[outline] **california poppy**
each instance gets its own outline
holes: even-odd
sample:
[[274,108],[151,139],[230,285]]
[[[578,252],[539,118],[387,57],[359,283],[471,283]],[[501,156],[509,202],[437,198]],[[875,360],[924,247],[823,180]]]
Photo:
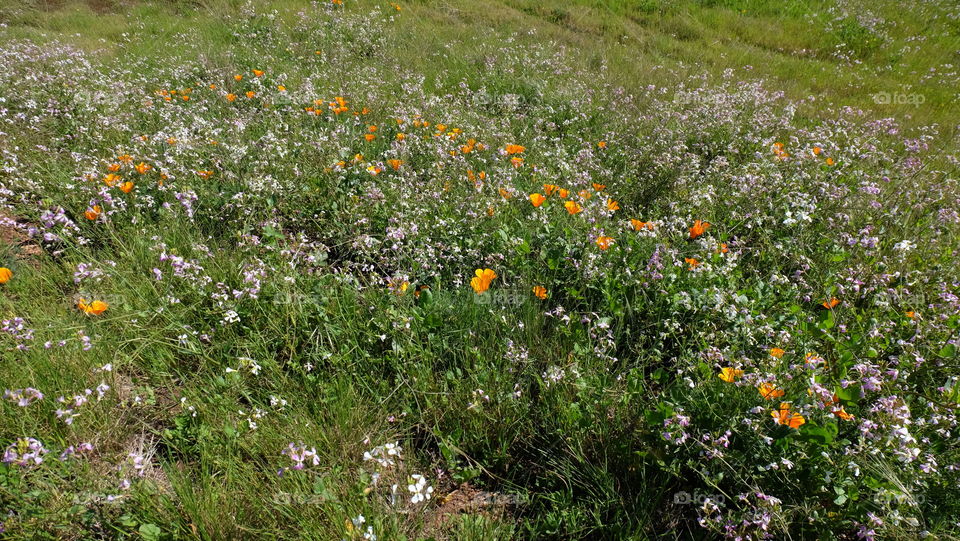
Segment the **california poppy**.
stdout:
[[701,220],[696,220],[693,225],[689,229],[689,238],[694,239],[704,234],[705,232],[711,225],[709,222],[705,222]]
[[140,162],[139,164],[135,166],[135,170],[140,174],[144,174],[148,172],[153,167],[143,162]]
[[566,201],[564,205],[569,214],[574,215],[583,211],[583,207],[577,203],[573,201]]
[[127,181],[122,183],[117,187],[123,192],[126,193],[130,193],[134,187],[134,183],[131,181]]
[[256,93],[253,91],[249,91],[245,94],[248,99],[251,99],[255,97]]
[[368,133],[364,135],[364,139],[368,142],[369,142],[373,141],[376,137],[376,135],[372,133]]
[[492,281],[497,278],[497,274],[491,269],[476,269],[475,273],[475,277],[471,279],[470,285],[478,295],[486,292],[489,288]]
[[846,412],[843,406],[833,410],[832,413],[839,418],[845,421],[849,421],[854,419],[854,416]]
[[520,145],[512,144],[508,144],[505,148],[505,152],[509,155],[517,154],[525,152],[525,147]]
[[606,148],[607,146],[607,142],[605,141],[599,141],[597,144],[598,147],[602,149]]
[[602,250],[606,250],[616,241],[611,237],[602,235],[597,237],[596,242],[597,246]]
[[122,178],[120,176],[113,173],[110,173],[104,177],[104,182],[107,186],[112,187]]
[[742,377],[744,373],[744,371],[740,369],[735,369],[731,367],[724,367],[718,375],[720,379],[726,382],[731,383]]
[[689,270],[694,270],[698,265],[699,267],[700,263],[696,258],[684,258],[684,260],[688,265],[689,263]]
[[554,193],[559,190],[559,187],[555,185],[549,184],[544,184],[543,186],[545,195],[548,196],[552,195]]
[[109,308],[107,302],[96,300],[88,304],[85,299],[81,298],[78,302],[78,309],[89,315],[100,315]]
[[243,78],[243,76],[238,74],[239,75],[235,75],[234,78],[237,81],[241,81]]
[[101,215],[102,211],[101,207],[98,205],[94,205],[86,210],[84,214],[85,218],[92,221],[97,219]]
[[779,359],[783,357],[785,353],[785,349],[784,351],[783,349],[776,347],[769,349],[769,354],[775,358]]
[[631,219],[631,224],[635,231],[639,231],[645,228],[649,230],[653,230],[654,226],[652,222],[644,222],[640,220],[636,219]]
[[546,199],[546,197],[539,193],[534,193],[529,196],[530,200],[534,207],[540,207]]
[[608,198],[606,205],[609,211],[616,211],[620,209],[619,203],[617,201]]
[[765,400],[770,400],[784,396],[785,392],[781,389],[777,388],[775,384],[768,382],[763,382],[758,388],[761,395]]
[[208,179],[212,176],[214,172],[211,170],[200,170],[196,172],[198,176],[199,176],[204,179]]
[[8,268],[4,267],[0,267],[0,284],[5,284],[11,279],[13,275],[12,271]]
[[782,402],[777,410],[772,410],[771,415],[778,424],[788,426],[795,429],[806,423],[804,417],[798,413],[792,412],[789,403]]
[[836,297],[832,297],[829,301],[826,301],[820,304],[827,309],[831,309],[838,305],[841,302]]
[[260,77],[264,75],[264,71],[253,69],[252,72],[256,77]]
[[532,290],[534,295],[538,298],[542,300],[546,298],[547,294],[547,290],[543,286],[534,286]]
[[391,168],[395,170],[399,170],[403,162],[401,160],[397,159],[390,159],[386,161],[388,162],[387,163]]

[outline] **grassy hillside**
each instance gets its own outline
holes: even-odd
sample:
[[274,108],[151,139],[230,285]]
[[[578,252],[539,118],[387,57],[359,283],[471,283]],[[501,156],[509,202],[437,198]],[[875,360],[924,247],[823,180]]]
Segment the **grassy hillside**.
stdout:
[[422,0],[397,2],[98,2],[0,3],[0,388],[0,533],[14,539],[336,539],[955,538],[958,534],[957,355],[960,276],[957,271],[960,10],[951,2],[884,2]]

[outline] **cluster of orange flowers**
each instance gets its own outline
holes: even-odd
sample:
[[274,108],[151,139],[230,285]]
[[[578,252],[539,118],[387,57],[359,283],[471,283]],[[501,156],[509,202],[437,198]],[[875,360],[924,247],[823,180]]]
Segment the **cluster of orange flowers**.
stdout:
[[[806,423],[805,418],[799,413],[792,411],[790,402],[781,402],[778,408],[771,411],[771,415],[778,424],[796,429]],[[757,388],[763,400],[770,400],[781,398],[785,395],[785,391],[777,386],[776,382],[763,382]],[[839,403],[839,398],[835,393],[830,401],[824,403],[824,407],[832,407],[832,414],[845,421],[853,420],[853,416],[845,411],[843,406],[837,407]],[[744,376],[744,370],[728,367],[723,367],[718,375],[719,379],[729,383],[733,383]],[[769,350],[769,354],[776,359],[780,359],[787,353],[782,348],[774,347]],[[807,356],[808,361],[812,358],[820,358],[810,352]],[[814,393],[808,390],[809,395]]]

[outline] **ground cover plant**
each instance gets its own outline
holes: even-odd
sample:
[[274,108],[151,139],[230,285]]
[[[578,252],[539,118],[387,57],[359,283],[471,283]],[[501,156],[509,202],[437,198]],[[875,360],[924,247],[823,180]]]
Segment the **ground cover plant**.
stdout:
[[0,511],[0,534],[10,539],[870,539],[953,539],[960,534],[957,347],[960,322],[958,131],[960,8],[949,2],[816,2],[793,5],[763,1],[318,2],[0,3]]

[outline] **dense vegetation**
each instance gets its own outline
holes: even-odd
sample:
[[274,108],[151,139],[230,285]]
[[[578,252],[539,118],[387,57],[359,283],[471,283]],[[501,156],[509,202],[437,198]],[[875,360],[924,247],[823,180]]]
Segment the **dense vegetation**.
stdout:
[[666,1],[228,2],[0,4],[0,389],[0,533],[9,538],[597,539],[602,538],[953,538],[960,534],[957,347],[960,324],[958,121],[960,9],[950,2],[872,2]]

